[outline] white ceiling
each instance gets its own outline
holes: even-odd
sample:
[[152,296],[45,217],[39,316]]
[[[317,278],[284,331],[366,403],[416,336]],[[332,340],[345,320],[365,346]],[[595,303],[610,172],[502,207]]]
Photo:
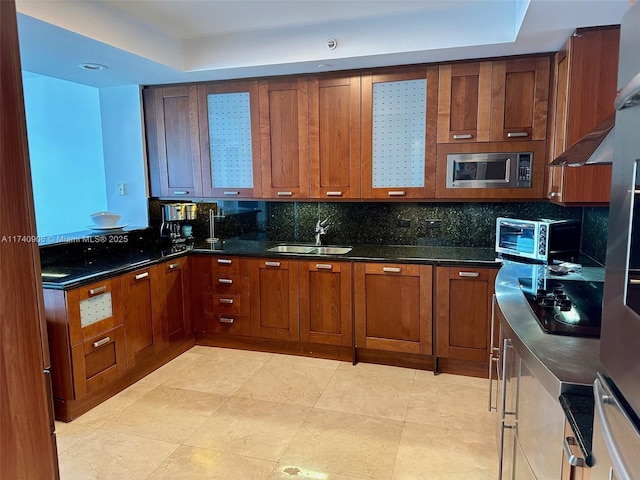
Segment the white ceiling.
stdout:
[[[137,84],[143,85],[327,71],[555,51],[559,49],[576,27],[617,24],[628,7],[627,0],[253,0],[17,0],[22,65],[24,70],[97,87]],[[91,72],[80,69],[78,64],[87,62],[105,64],[109,69]],[[338,42],[334,50],[326,47],[330,37]]]

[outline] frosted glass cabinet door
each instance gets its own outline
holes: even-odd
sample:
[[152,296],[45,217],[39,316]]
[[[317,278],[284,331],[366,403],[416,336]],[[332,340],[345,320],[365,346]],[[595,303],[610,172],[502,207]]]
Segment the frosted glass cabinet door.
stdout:
[[365,75],[362,80],[362,139],[362,150],[363,198],[433,198],[435,194],[435,142],[437,107],[437,67],[429,67],[387,74]]
[[200,154],[202,162],[203,196],[226,199],[259,197],[260,193],[258,86],[257,82],[249,81],[198,85],[198,100],[200,135]]

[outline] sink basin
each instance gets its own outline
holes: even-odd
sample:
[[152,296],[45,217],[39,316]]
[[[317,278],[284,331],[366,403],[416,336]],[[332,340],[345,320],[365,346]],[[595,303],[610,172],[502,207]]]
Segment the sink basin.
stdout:
[[316,246],[294,245],[279,245],[268,249],[269,252],[283,253],[302,254],[329,255],[340,255],[345,254],[351,251],[353,247],[325,246]]

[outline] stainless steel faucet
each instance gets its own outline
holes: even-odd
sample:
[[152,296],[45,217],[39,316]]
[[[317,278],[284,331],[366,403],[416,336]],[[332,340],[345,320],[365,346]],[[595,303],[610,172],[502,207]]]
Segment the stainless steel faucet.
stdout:
[[326,234],[329,228],[329,220],[328,218],[322,221],[318,220],[315,227],[315,245],[319,246],[323,244],[322,236]]

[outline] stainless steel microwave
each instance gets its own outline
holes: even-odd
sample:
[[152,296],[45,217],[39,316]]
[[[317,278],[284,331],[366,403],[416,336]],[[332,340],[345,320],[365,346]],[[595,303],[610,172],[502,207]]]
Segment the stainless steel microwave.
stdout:
[[507,152],[505,153],[460,153],[447,155],[447,168],[446,188],[530,188],[532,184],[532,174],[533,152]]
[[510,256],[537,262],[548,263],[554,260],[561,260],[570,261],[579,255],[581,232],[581,220],[519,219],[499,217],[496,220],[496,237],[495,250],[497,254]]

